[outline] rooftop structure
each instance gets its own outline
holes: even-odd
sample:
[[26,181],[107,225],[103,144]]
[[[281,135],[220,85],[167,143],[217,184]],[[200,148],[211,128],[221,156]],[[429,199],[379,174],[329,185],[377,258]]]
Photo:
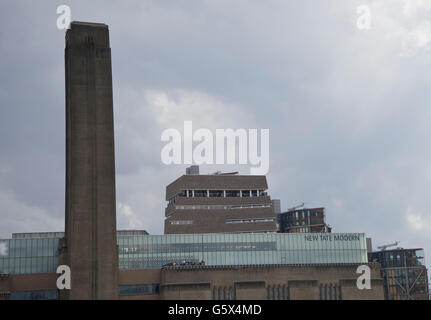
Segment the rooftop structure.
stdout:
[[189,174],[182,176],[167,186],[166,191],[166,199],[168,203],[165,213],[165,234],[221,233],[250,232],[276,232],[276,224],[271,199],[267,193],[268,186],[265,176],[255,176],[219,173],[210,175]]
[[279,226],[279,232],[284,233],[331,233],[331,228],[326,224],[325,217],[325,208],[305,208],[299,209],[295,207],[291,210],[286,212],[280,213],[277,217],[278,222]]

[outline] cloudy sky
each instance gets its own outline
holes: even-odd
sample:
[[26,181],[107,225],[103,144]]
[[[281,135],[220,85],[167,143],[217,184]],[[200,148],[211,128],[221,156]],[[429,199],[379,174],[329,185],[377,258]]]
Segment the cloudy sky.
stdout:
[[[271,197],[281,199],[283,209],[305,202],[308,207],[325,206],[329,224],[338,232],[366,232],[375,246],[400,240],[403,247],[422,247],[431,252],[431,150],[430,146],[431,126],[431,0],[291,1],[215,1],[26,1],[8,0],[0,2],[0,237],[10,237],[12,232],[58,231],[64,229],[65,140],[64,71],[64,31],[57,28],[57,5],[70,5],[73,20],[107,23],[110,29],[113,70],[117,187],[117,216],[119,228],[144,228],[154,235],[163,233],[165,186],[184,173],[185,165],[164,165],[160,158],[162,130],[169,128],[182,130],[183,120],[192,120],[194,128],[270,128],[270,168],[267,176]],[[358,30],[358,5],[368,5],[371,11],[371,29]],[[250,172],[247,166],[230,165],[226,166],[201,166],[201,172],[210,173],[219,170]]]

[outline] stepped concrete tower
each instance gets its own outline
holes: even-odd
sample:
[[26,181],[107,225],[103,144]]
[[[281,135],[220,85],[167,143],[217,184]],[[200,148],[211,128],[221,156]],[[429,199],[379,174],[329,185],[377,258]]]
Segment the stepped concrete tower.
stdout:
[[66,200],[65,235],[63,261],[71,268],[71,290],[63,297],[71,299],[118,299],[118,250],[116,238],[116,209],[114,141],[113,106],[111,58],[108,26],[104,24],[77,22],[72,22],[66,33],[65,64],[66,90]]

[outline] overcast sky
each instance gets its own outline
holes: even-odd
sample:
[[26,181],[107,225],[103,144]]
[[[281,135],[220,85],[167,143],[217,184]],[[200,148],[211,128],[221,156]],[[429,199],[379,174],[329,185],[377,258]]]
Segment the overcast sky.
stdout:
[[[182,130],[183,120],[192,120],[194,128],[270,128],[270,168],[267,176],[270,196],[281,200],[283,210],[304,202],[307,207],[325,206],[328,222],[335,232],[364,232],[373,239],[374,246],[399,240],[402,247],[424,247],[430,257],[431,243],[431,89],[431,0],[293,1],[190,1],[3,1],[0,6],[0,237],[10,237],[12,232],[64,231],[65,158],[64,31],[57,28],[57,5],[70,5],[73,20],[105,23],[109,25],[113,63],[118,229],[146,229],[152,234],[163,234],[165,186],[184,173],[186,165],[164,165],[160,158],[162,130],[169,128]],[[357,6],[370,5],[372,21],[371,30],[358,30],[357,25]],[[218,170],[249,172],[248,166],[201,166],[201,173],[211,173]]]

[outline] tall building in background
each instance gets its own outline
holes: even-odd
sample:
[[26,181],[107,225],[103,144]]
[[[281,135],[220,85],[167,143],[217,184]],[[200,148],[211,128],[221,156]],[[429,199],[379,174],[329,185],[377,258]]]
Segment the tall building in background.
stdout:
[[387,300],[429,300],[429,287],[427,270],[425,266],[424,255],[424,251],[422,248],[416,249],[409,249],[397,248],[392,250],[385,250],[369,253],[369,261],[374,262],[379,262],[381,266],[381,275],[384,280],[385,298]]
[[118,297],[118,253],[116,235],[116,212],[113,103],[111,57],[108,26],[104,24],[72,22],[66,33],[65,64],[66,92],[66,203],[65,234],[62,263],[67,264],[71,270],[71,289],[66,298],[73,299],[114,299]]
[[168,205],[165,211],[165,234],[214,233],[261,232],[277,232],[275,217],[270,197],[267,193],[268,186],[266,176],[253,176],[239,175],[235,173],[224,174],[218,173],[210,175],[188,174],[182,176],[167,186],[166,191],[166,198]]
[[279,232],[284,233],[331,233],[331,227],[326,223],[325,218],[325,208],[305,208],[299,209],[302,205],[278,215],[277,218],[279,226]]

